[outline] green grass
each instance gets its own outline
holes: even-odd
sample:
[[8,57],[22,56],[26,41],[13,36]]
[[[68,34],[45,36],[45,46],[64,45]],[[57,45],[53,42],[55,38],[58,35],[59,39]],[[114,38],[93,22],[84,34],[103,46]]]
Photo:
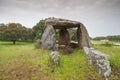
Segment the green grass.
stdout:
[[45,50],[39,49],[35,49],[33,44],[29,43],[22,42],[16,43],[20,45],[13,45],[9,43],[11,42],[0,42],[0,80],[36,80],[103,80],[102,78],[95,69],[91,66],[87,64],[87,61],[85,55],[84,55],[82,50],[76,50],[73,54],[67,55],[60,55],[61,59],[61,65],[59,66],[60,67],[52,65],[49,57],[49,53],[51,52]]
[[[0,41],[0,45],[2,45],[6,46],[4,45],[8,46],[13,45],[13,42],[11,41],[12,42],[8,41]],[[30,42],[22,42],[16,41],[16,45],[30,45],[32,43]]]
[[[94,44],[94,48],[104,53],[105,54],[109,55],[111,67],[112,67],[113,74],[115,78],[115,80],[120,80],[120,46],[107,46],[99,45],[101,46],[95,45]],[[91,41],[94,43],[95,42],[95,44],[104,44],[104,42],[99,41]],[[112,42],[110,43],[114,43],[116,42]]]
[[104,43],[108,42],[112,44],[116,43],[120,43],[119,41],[108,41],[104,42],[106,41],[95,40],[91,40],[91,43],[95,45],[99,44],[97,45],[102,44],[106,44]]

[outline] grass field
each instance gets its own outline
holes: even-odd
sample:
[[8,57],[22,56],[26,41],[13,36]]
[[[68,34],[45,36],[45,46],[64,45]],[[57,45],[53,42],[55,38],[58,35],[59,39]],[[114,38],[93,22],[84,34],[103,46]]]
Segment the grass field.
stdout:
[[[120,80],[120,46],[108,46],[98,45],[94,45],[94,48],[104,53],[105,54],[109,55],[111,65],[113,73],[112,74],[114,75],[114,79],[116,80]],[[98,44],[105,44],[105,42],[99,41],[94,41],[91,43],[95,44],[93,43]],[[116,43],[114,42],[109,42],[112,43]]]
[[19,42],[18,41],[16,45],[12,45],[12,43],[10,42],[0,42],[0,80],[103,80],[103,79],[93,67],[87,64],[87,61],[85,55],[84,55],[82,50],[76,50],[73,54],[67,55],[62,55],[61,53],[61,64],[59,67],[52,65],[49,59],[49,54],[50,52],[45,50],[39,49],[35,49],[33,43]]

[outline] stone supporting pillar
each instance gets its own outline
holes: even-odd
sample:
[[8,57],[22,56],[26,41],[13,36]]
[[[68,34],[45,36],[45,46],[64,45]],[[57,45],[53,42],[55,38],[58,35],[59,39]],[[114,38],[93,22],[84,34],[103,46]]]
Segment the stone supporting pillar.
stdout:
[[81,44],[82,40],[82,38],[81,34],[82,36],[80,27],[78,27],[77,32],[77,36],[78,44],[79,48],[82,48],[82,42]]
[[79,24],[81,25],[79,26],[77,31],[78,39],[78,44],[80,48],[86,47],[90,48],[91,46],[91,45],[88,33],[86,29],[83,24]]
[[84,25],[82,23],[81,25],[82,37],[83,35],[82,39],[83,45],[82,43],[83,47],[87,47],[90,48],[91,46],[91,44],[90,40],[89,35]]
[[59,34],[59,45],[63,45],[68,46],[70,43],[70,36],[68,31],[66,30],[68,29],[60,29]]
[[41,42],[42,42],[41,46],[44,50],[45,49],[53,51],[56,51],[57,50],[56,43],[55,39],[56,41],[55,36],[55,31],[52,25],[47,25],[47,26],[42,36]]

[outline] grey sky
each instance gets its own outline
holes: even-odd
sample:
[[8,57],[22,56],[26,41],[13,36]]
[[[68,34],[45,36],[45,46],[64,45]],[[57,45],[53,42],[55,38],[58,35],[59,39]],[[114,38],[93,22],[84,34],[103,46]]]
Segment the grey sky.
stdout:
[[49,17],[53,17],[64,18],[79,21],[83,23],[86,27],[91,37],[99,36],[114,35],[120,35],[120,0],[0,0],[0,23],[4,23],[17,22],[27,27],[32,27],[40,20]]

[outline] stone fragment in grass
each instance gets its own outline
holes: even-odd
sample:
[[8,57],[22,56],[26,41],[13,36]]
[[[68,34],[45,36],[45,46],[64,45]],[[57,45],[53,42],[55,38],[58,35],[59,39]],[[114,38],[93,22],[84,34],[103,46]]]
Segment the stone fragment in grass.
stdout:
[[58,51],[52,51],[50,54],[50,56],[55,65],[58,66],[60,65],[60,56]]

